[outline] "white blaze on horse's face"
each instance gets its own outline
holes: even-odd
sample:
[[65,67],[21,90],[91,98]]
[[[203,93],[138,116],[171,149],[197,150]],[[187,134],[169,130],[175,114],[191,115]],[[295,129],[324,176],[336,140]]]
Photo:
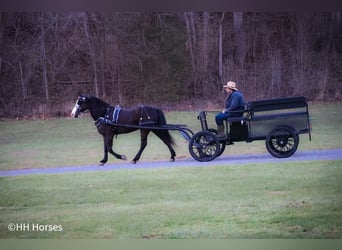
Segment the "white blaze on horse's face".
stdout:
[[78,111],[80,107],[79,103],[78,105],[78,100],[77,100],[73,109],[72,110],[71,115],[73,118],[77,118],[78,116]]

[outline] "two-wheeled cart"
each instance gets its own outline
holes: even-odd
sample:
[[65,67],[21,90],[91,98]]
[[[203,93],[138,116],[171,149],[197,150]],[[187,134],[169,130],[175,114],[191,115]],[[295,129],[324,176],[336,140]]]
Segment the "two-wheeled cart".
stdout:
[[[278,158],[284,158],[292,156],[296,152],[299,142],[299,134],[308,134],[311,141],[311,129],[309,115],[308,105],[305,97],[289,97],[283,98],[249,102],[246,106],[241,117],[228,118],[225,122],[226,137],[222,139],[217,137],[217,133],[216,129],[208,128],[207,117],[207,111],[201,111],[198,116],[202,127],[202,131],[195,133],[189,141],[189,151],[192,157],[199,161],[210,161],[221,155],[224,151],[227,145],[231,145],[237,142],[245,141],[249,143],[258,140],[265,140],[266,148],[271,155]],[[242,113],[242,110],[236,112]]]

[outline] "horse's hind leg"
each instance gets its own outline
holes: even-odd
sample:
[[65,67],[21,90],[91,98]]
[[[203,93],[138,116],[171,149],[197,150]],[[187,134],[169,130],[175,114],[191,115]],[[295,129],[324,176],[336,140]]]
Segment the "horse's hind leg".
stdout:
[[166,133],[170,133],[166,130],[153,130],[153,131],[167,146],[171,154],[170,161],[175,161],[176,154],[172,146],[172,144],[170,140],[170,135]]
[[147,144],[147,137],[150,131],[150,130],[141,129],[140,131],[141,139],[140,149],[139,150],[135,157],[133,158],[132,163],[136,164],[139,159],[140,159],[141,155],[145,148]]

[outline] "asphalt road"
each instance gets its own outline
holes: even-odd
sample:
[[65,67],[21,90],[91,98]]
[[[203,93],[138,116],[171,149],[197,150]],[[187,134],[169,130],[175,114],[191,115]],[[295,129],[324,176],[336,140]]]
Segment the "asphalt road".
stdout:
[[177,167],[202,167],[216,165],[237,165],[258,163],[283,162],[297,162],[308,161],[331,160],[342,160],[342,147],[341,149],[321,150],[297,151],[292,157],[283,159],[275,158],[269,154],[238,155],[232,156],[223,155],[210,162],[199,162],[191,158],[185,159],[179,159],[174,162],[147,162],[141,161],[136,164],[133,164],[128,161],[120,161],[110,158],[112,161],[101,167],[97,165],[78,166],[60,167],[46,168],[0,171],[0,177],[30,175],[39,174],[57,174],[79,172],[102,171],[106,171],[124,169],[141,169]]

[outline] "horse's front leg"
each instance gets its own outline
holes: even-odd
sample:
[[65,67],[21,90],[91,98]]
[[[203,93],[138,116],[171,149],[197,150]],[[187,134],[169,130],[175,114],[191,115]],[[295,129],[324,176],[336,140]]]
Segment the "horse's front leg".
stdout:
[[127,160],[127,157],[125,155],[121,155],[114,152],[112,148],[113,146],[113,140],[114,134],[112,137],[111,135],[108,139],[107,146],[108,152],[112,154],[112,155],[118,159],[125,160]]
[[108,145],[107,140],[105,136],[103,136],[104,146],[104,156],[102,160],[100,161],[99,165],[102,166],[108,161]]
[[127,160],[127,157],[125,155],[121,155],[114,152],[112,148],[113,144],[113,135],[105,135],[104,137],[103,135],[104,143],[104,158],[101,160],[99,165],[102,166],[108,161],[108,152],[112,154],[112,155],[118,159]]

